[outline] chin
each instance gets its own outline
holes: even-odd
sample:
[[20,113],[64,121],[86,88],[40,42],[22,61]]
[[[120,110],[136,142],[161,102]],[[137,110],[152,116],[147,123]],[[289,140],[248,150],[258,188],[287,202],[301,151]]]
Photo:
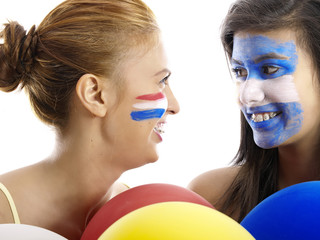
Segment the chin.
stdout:
[[287,134],[283,134],[277,137],[278,138],[270,137],[271,136],[266,134],[264,135],[254,134],[254,141],[258,147],[265,149],[271,149],[282,146],[290,145],[293,141],[292,137],[296,134],[291,132],[290,132]]
[[271,144],[270,142],[256,141],[255,139],[255,144],[259,147],[263,149],[272,149],[278,147],[278,145],[276,145],[273,143]]
[[154,162],[158,161],[159,157],[159,155],[157,151],[154,151],[152,155],[151,153],[150,156],[147,160],[146,164],[150,163],[154,163]]
[[138,168],[151,163],[155,163],[159,159],[159,155],[156,153],[155,153],[151,155],[138,158],[139,162],[135,161],[136,162],[132,162],[132,160],[133,159],[127,160],[131,162],[131,164],[128,164],[126,168],[126,170],[135,169],[133,168]]

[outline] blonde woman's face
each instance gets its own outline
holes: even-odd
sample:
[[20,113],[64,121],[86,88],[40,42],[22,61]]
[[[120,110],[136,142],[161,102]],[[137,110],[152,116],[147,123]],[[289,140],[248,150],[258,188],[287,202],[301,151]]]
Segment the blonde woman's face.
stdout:
[[111,110],[106,123],[108,138],[113,140],[113,154],[120,160],[130,168],[147,163],[156,161],[159,158],[155,146],[164,140],[165,125],[169,114],[176,114],[179,110],[179,106],[169,86],[169,80],[171,73],[167,65],[167,61],[163,45],[159,43],[159,46],[153,48],[142,56],[134,57],[128,60],[124,65],[121,73],[124,77],[124,90],[120,103]]

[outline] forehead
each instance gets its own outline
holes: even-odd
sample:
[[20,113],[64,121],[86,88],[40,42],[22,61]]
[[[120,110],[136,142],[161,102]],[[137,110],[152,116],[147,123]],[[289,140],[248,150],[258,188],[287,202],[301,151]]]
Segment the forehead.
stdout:
[[157,45],[150,47],[146,52],[144,48],[140,53],[138,48],[138,52],[134,55],[127,59],[122,70],[123,70],[124,75],[129,78],[131,77],[129,76],[141,75],[152,76],[157,72],[161,70],[167,66],[167,58],[165,50],[163,45],[161,41]]
[[236,33],[234,37],[234,43],[233,47],[232,58],[235,59],[241,58],[241,59],[245,60],[245,58],[251,58],[254,56],[264,55],[268,54],[273,53],[284,55],[289,57],[294,55],[296,52],[295,34],[293,32],[284,30],[277,30],[279,31],[266,32],[268,33],[242,32]]

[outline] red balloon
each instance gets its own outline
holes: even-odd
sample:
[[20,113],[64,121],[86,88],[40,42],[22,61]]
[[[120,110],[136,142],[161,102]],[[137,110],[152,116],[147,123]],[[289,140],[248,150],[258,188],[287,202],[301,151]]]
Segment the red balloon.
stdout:
[[108,228],[115,222],[122,217],[131,212],[142,207],[153,204],[163,202],[188,202],[203,205],[211,208],[215,208],[211,204],[199,195],[185,188],[179,186],[168,184],[147,184],[129,189],[116,196],[106,203],[93,217],[90,221],[83,234],[80,240],[89,240],[98,239],[105,231]]

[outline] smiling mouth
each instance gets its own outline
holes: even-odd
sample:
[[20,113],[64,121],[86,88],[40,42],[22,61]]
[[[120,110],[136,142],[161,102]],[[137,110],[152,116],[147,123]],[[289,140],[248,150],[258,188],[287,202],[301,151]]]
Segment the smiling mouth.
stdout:
[[154,129],[157,133],[161,134],[165,133],[164,127],[165,125],[165,123],[161,122],[162,123],[158,123],[154,128]]
[[267,112],[265,113],[260,113],[252,114],[251,116],[251,120],[255,122],[260,122],[267,121],[275,117],[281,113],[282,112]]

